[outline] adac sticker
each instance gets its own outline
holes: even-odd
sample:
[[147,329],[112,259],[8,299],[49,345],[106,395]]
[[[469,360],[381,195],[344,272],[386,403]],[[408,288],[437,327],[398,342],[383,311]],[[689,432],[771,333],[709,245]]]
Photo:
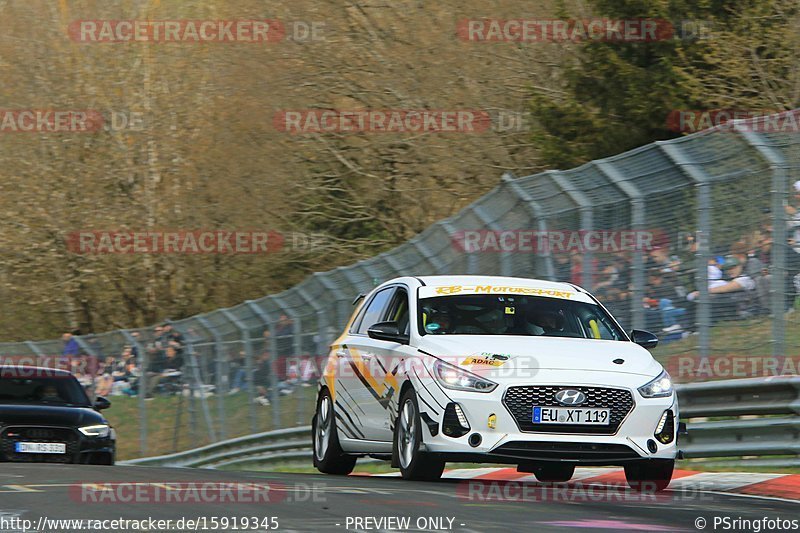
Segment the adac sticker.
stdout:
[[496,367],[502,366],[504,364],[509,360],[511,356],[506,354],[495,354],[484,352],[480,354],[469,356],[462,361],[461,365],[465,366],[472,365],[478,365]]

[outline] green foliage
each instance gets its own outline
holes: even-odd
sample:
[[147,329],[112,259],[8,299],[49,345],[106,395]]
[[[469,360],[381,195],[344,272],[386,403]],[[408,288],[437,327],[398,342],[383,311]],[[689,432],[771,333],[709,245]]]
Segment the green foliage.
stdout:
[[797,106],[796,82],[798,78],[796,55],[798,44],[795,28],[798,15],[797,2],[781,0],[664,0],[655,2],[634,0],[595,0],[590,3],[596,17],[615,19],[645,18],[666,20],[672,23],[675,33],[670,39],[642,43],[589,41],[576,45],[575,58],[555,68],[565,90],[563,94],[537,93],[530,104],[537,121],[532,134],[546,164],[562,168],[576,165],[591,159],[604,157],[651,142],[681,135],[667,126],[667,118],[673,110],[740,109],[744,110],[787,109]]

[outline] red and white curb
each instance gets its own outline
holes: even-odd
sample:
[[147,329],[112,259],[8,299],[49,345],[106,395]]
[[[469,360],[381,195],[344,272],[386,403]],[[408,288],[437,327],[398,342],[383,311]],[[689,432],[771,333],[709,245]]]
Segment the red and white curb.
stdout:
[[[679,491],[717,492],[791,500],[800,502],[800,474],[791,474],[704,472],[685,470],[675,470],[669,489]],[[515,468],[496,468],[457,469],[444,471],[443,479],[494,481],[529,483],[539,483],[533,474],[517,472]],[[578,468],[568,484],[611,486],[618,487],[625,484],[624,470],[620,468]],[[368,474],[362,473],[353,475],[384,477],[397,477],[400,473],[378,474]]]

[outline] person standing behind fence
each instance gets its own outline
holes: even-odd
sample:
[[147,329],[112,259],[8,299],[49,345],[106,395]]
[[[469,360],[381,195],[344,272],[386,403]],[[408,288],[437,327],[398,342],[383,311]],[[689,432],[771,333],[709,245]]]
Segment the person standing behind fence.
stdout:
[[787,258],[787,307],[793,310],[797,298],[800,294],[800,180],[794,182],[792,200],[786,207],[787,214],[791,217],[788,223],[788,239],[790,247]]

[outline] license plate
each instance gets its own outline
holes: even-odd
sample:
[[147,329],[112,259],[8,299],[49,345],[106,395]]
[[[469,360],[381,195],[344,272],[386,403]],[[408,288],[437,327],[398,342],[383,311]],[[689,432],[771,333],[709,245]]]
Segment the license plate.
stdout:
[[40,443],[18,442],[14,444],[16,453],[28,453],[51,454],[66,454],[66,443]]
[[533,423],[542,424],[565,424],[588,425],[609,425],[610,421],[610,409],[606,408],[575,408],[534,406],[532,416]]

